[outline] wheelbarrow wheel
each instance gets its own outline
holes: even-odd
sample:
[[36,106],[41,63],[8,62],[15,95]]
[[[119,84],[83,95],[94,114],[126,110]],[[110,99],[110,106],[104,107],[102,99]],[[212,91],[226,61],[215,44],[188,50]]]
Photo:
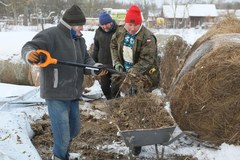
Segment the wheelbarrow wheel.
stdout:
[[141,152],[141,148],[143,147],[140,146],[136,146],[138,147],[133,147],[133,149],[132,153],[134,156],[138,156]]

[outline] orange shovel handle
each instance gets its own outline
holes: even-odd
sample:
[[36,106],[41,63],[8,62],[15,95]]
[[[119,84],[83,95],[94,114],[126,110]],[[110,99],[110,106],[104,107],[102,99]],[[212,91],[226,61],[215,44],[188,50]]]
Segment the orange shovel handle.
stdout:
[[51,57],[49,52],[45,50],[38,49],[36,52],[39,54],[40,54],[42,53],[46,55],[46,61],[44,63],[36,64],[37,66],[42,67],[46,67],[51,64],[57,64],[57,59],[55,59]]
[[35,51],[39,54],[44,54],[46,55],[46,59],[44,63],[36,64],[37,66],[42,67],[46,67],[51,64],[58,64],[70,66],[81,67],[85,69],[95,70],[98,71],[102,70],[106,70],[111,73],[114,74],[123,74],[125,73],[121,73],[113,69],[101,66],[95,66],[86,64],[78,63],[63,61],[59,60],[59,61],[56,59],[51,57],[50,53],[48,51],[39,49],[39,50]]

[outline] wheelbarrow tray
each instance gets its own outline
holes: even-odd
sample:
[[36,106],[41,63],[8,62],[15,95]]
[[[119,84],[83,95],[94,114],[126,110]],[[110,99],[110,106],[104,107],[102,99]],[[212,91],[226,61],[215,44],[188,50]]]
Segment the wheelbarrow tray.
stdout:
[[123,131],[119,130],[119,132],[121,135],[124,141],[128,147],[143,146],[151,145],[155,144],[159,144],[163,145],[169,141],[174,130],[175,130],[176,126],[172,126],[172,127],[163,128],[149,129],[143,129],[129,130],[125,130]]

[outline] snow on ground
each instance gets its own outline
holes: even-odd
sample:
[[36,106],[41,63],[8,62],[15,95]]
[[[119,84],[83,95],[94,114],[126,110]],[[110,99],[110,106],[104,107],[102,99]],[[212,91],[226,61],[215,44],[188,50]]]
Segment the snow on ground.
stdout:
[[[34,107],[29,107],[25,105],[12,105],[9,107],[8,103],[10,103],[15,99],[19,97],[23,94],[28,93],[36,87],[25,86],[13,85],[8,84],[0,83],[0,91],[1,89],[0,100],[0,114],[1,119],[0,126],[0,160],[15,160],[19,159],[20,160],[35,159],[37,160],[41,158],[35,148],[32,144],[30,139],[32,138],[33,132],[30,126],[30,122],[40,118],[45,113],[45,109]],[[35,119],[32,118],[36,115]]]
[[[1,119],[0,126],[0,160],[40,160],[41,158],[32,144],[30,140],[33,135],[33,132],[29,124],[42,117],[43,114],[47,113],[45,105],[32,106],[28,104],[12,104],[15,100],[20,101],[22,95],[28,95],[31,91],[31,96],[28,97],[34,101],[42,101],[39,96],[37,87],[16,85],[0,83],[0,115]],[[188,139],[181,139],[177,142],[175,142],[165,147],[165,154],[191,155],[201,160],[236,160],[240,159],[240,146],[224,144],[221,145],[218,150],[202,146]],[[33,37],[41,27],[28,27],[28,28],[20,26],[21,27],[10,27],[4,32],[0,32],[0,44],[2,44],[0,48],[0,60],[5,60],[10,59],[16,61],[20,61],[20,54],[22,45],[27,41],[32,39]],[[161,29],[159,30],[154,30],[154,33],[179,35],[190,44],[193,44],[200,36],[206,32],[205,30],[197,29],[180,29],[176,30]],[[113,142],[113,143],[107,146],[99,146],[99,148],[106,148],[110,149],[114,152],[121,152],[127,154],[129,149],[122,144]],[[154,157],[156,154],[154,146],[144,146],[140,156],[147,157]],[[88,49],[93,41],[94,31],[84,31],[83,33]],[[94,113],[94,111],[89,109],[87,102],[83,108],[86,112],[90,112],[93,115],[98,117],[105,113]],[[99,84],[96,84],[92,89],[93,92],[99,94],[100,90]],[[173,136],[177,136],[181,131],[177,128]],[[166,107],[169,111],[171,109],[168,102]],[[156,91],[157,94],[162,94],[158,91]],[[159,146],[159,151],[161,151],[161,146]]]

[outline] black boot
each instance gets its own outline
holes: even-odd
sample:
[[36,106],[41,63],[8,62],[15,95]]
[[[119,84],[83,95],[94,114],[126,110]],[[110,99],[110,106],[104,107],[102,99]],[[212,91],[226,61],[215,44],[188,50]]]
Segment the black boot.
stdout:
[[106,99],[108,100],[112,99],[112,95],[105,95]]
[[138,156],[141,152],[141,146],[136,146],[138,147],[133,147],[132,153],[134,156]]

